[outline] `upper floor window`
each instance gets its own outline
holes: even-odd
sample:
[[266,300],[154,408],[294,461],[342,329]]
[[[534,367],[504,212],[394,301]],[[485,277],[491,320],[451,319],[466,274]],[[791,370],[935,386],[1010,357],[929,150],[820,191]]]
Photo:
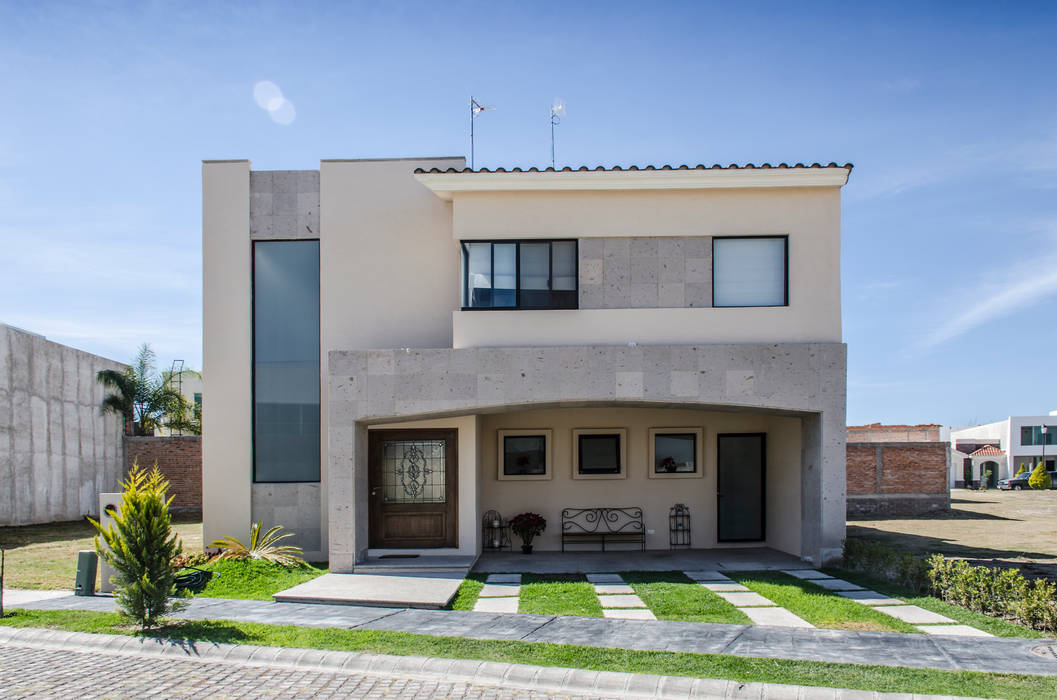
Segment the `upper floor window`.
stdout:
[[1057,444],[1057,426],[1047,426],[1045,435],[1042,432],[1042,426],[1021,426],[1021,446],[1028,446],[1052,445]]
[[528,240],[524,241],[467,241],[462,243],[463,255],[463,309],[574,309],[578,307],[577,241],[573,240]]
[[784,236],[769,237],[713,237],[713,307],[788,306],[788,238]]

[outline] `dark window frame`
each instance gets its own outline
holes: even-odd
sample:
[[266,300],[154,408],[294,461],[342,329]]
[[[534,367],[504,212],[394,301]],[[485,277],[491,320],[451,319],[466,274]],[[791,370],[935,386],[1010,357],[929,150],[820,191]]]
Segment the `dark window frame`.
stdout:
[[[652,466],[653,474],[663,474],[698,475],[702,465],[698,465],[698,434],[694,432],[685,432],[664,430],[655,432],[652,437],[654,443],[652,447],[654,456],[654,462]],[[692,448],[691,453],[693,461],[693,469],[689,471],[666,472],[658,471],[656,462],[657,454],[656,444],[659,437],[678,437],[682,438],[689,437],[692,441]]]
[[[548,476],[550,466],[547,462],[547,443],[548,439],[547,434],[541,432],[532,434],[518,435],[502,435],[503,447],[503,462],[502,466],[503,476],[515,478],[520,477],[539,477]],[[542,458],[541,463],[543,467],[542,472],[536,473],[511,473],[507,471],[507,441],[511,439],[517,439],[520,438],[539,438],[542,442],[540,449],[542,453]]]
[[[585,476],[618,476],[623,474],[622,449],[622,435],[618,432],[612,433],[585,433],[577,435],[577,448],[578,452],[577,469],[577,474],[582,477]],[[609,471],[591,470],[585,471],[583,467],[583,442],[584,438],[612,438],[616,440],[616,464],[613,471]]]
[[[468,239],[460,241],[462,264],[463,291],[460,310],[467,311],[551,310],[575,310],[579,308],[579,270],[578,239],[564,238],[552,239]],[[469,281],[469,244],[490,244],[490,289],[494,291],[495,265],[494,245],[499,244],[515,244],[515,302],[513,306],[468,306],[471,296]],[[526,306],[521,303],[521,244],[548,244],[548,292],[561,291],[570,292],[574,300],[572,305]],[[575,288],[571,290],[553,290],[553,243],[573,243],[573,255]]]
[[[712,236],[712,269],[711,279],[713,308],[781,308],[790,306],[789,279],[789,235],[758,235],[736,236]],[[715,249],[717,240],[745,240],[747,239],[782,239],[784,243],[784,296],[782,304],[762,305],[715,305],[716,260]]]
[[[250,253],[251,268],[250,272],[251,350],[251,462],[252,484],[322,483],[322,445],[320,446],[321,462],[319,466],[319,478],[314,480],[258,480],[257,475],[257,438],[256,361],[256,247],[258,243],[287,242],[314,242],[321,247],[320,238],[277,238],[271,239],[251,240]],[[322,403],[323,389],[322,385],[323,371],[322,357],[318,359],[319,365],[320,414],[318,418],[322,437]],[[322,288],[319,292],[320,302],[317,312],[317,327],[321,329]],[[322,282],[322,251],[319,247],[320,283]],[[320,349],[322,347],[321,336],[318,340]]]

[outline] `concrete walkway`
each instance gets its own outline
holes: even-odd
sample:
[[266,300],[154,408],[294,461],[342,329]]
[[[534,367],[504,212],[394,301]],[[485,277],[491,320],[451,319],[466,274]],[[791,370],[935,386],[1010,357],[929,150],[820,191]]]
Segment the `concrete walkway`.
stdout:
[[453,659],[209,643],[55,631],[41,629],[0,627],[0,676],[12,696],[82,697],[87,696],[126,697],[271,697],[301,698],[332,697],[388,697],[402,700],[472,698],[536,699],[595,698],[737,698],[741,700],[796,698],[803,700],[881,700],[908,695],[804,686],[615,672]]
[[[397,631],[437,636],[523,641],[628,649],[685,652],[860,664],[1057,676],[1057,640],[963,637],[780,627],[539,615],[407,609],[197,598],[177,617],[336,628]],[[115,607],[112,597],[66,597],[11,606],[32,609],[113,611]]]

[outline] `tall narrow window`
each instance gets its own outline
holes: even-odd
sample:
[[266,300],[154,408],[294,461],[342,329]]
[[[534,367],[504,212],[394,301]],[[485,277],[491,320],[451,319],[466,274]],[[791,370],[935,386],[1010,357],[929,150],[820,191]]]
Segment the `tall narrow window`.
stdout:
[[788,306],[787,266],[788,238],[783,237],[763,237],[713,238],[713,305],[717,307]]
[[521,309],[573,309],[578,307],[577,264],[577,242],[572,240],[556,241],[527,241],[463,242],[464,297],[463,308],[470,309],[516,308]]
[[259,482],[318,482],[320,478],[320,395],[319,242],[314,240],[258,241],[253,243],[253,323],[254,481]]

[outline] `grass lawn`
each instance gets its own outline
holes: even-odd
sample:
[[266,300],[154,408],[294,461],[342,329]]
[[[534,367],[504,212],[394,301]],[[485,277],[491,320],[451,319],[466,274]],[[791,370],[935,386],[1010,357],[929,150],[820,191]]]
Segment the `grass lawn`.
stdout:
[[[94,550],[94,528],[86,520],[50,524],[0,528],[0,546],[6,550],[5,587],[10,588],[72,590],[75,578],[77,553],[81,550]],[[197,519],[177,521],[174,528],[183,542],[184,552],[201,552],[203,547],[201,521]]]
[[688,578],[681,571],[665,572],[622,572],[621,575],[658,619],[702,622],[740,624],[752,624],[751,620],[735,607],[701,585]]
[[1015,637],[1038,638],[1045,636],[1040,632],[1016,623],[982,614],[957,606],[946,603],[934,597],[918,594],[900,586],[857,573],[840,569],[824,569],[825,573],[835,576],[885,595],[901,599],[925,609],[944,615],[959,622],[982,630],[999,637]]
[[[1032,699],[1042,697],[1057,697],[1057,677],[944,671],[738,657],[726,655],[642,651],[510,641],[492,641],[367,630],[322,629],[210,620],[185,622],[157,629],[148,635],[186,640],[234,643],[481,660],[625,672],[648,673],[734,680],[745,682],[767,682],[894,692]],[[17,610],[0,621],[0,625],[20,627],[41,627],[95,633],[140,634],[128,628],[117,614],[79,611],[39,611]]]
[[915,627],[857,602],[846,599],[822,588],[788,575],[775,572],[736,572],[729,574],[733,579],[818,627],[836,629],[920,633]]
[[450,609],[459,610],[472,610],[478,598],[488,574],[480,573],[470,573],[461,584],[456,594],[449,605]]
[[282,566],[261,561],[249,560],[245,561],[216,561],[197,568],[215,571],[219,575],[214,577],[199,597],[270,600],[273,594],[313,579],[327,572],[326,567],[318,568],[312,565],[302,568],[286,568]]
[[519,612],[524,613],[602,617],[601,605],[591,583],[587,582],[585,576],[578,574],[556,575],[523,574],[520,592]]

